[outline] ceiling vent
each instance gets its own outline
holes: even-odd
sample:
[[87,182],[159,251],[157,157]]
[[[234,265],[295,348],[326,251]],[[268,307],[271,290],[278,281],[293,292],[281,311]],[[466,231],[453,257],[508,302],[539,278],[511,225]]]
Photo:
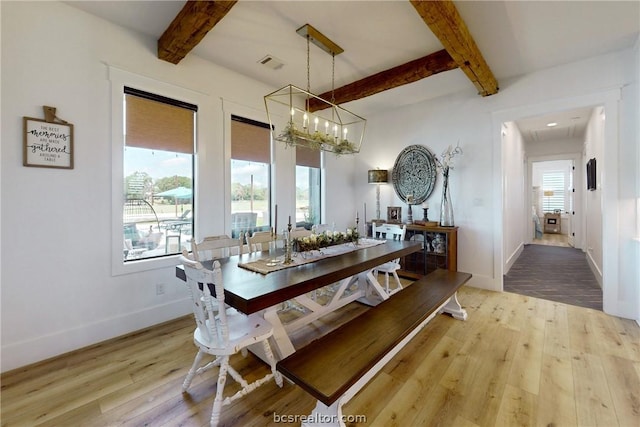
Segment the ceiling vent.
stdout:
[[269,69],[277,70],[281,69],[284,65],[283,61],[271,55],[266,56],[260,60],[258,62],[266,67],[271,68]]

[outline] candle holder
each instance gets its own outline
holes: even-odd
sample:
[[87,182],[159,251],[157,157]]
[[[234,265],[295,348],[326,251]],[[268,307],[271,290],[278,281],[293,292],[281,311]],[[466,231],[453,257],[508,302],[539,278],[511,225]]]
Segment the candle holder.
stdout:
[[410,204],[408,204],[407,225],[408,224],[413,224],[412,207],[412,205]]
[[425,223],[429,221],[428,218],[428,208],[423,208],[423,220]]
[[285,244],[285,253],[284,264],[290,264],[293,262],[292,259],[292,243],[291,234],[292,226],[290,222],[289,222],[286,232],[284,246]]

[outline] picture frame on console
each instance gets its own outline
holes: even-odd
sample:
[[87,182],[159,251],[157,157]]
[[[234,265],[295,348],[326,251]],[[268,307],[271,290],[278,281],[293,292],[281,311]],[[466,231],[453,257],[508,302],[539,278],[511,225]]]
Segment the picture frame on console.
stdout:
[[387,222],[390,223],[401,223],[402,221],[402,207],[398,206],[391,206],[387,207]]

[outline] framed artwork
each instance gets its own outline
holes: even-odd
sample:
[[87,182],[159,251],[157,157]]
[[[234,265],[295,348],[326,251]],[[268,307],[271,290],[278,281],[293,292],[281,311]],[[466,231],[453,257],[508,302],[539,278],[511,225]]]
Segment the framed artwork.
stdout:
[[387,209],[387,222],[390,223],[398,223],[402,222],[402,217],[401,213],[402,207],[396,206],[389,206]]
[[68,123],[61,123],[49,122],[45,120],[27,117],[23,117],[24,132],[23,149],[23,165],[26,166],[56,168],[73,169],[73,125]]

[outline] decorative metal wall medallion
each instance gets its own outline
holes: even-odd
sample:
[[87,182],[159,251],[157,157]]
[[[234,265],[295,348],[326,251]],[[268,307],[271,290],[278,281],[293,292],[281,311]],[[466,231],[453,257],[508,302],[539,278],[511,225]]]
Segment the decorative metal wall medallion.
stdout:
[[433,154],[425,147],[421,145],[411,145],[402,150],[398,156],[395,162],[392,173],[392,182],[397,195],[402,200],[406,202],[408,196],[413,195],[413,205],[421,204],[427,199],[433,190],[437,176],[436,169],[436,165]]

